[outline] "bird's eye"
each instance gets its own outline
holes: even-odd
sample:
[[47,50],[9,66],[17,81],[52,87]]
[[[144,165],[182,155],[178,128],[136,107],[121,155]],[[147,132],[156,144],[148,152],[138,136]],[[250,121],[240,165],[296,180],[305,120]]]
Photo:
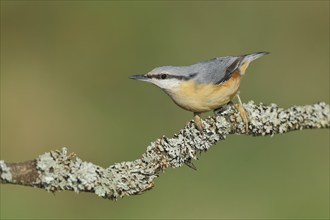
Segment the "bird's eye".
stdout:
[[165,79],[169,76],[168,75],[163,73],[163,74],[160,75],[160,79]]

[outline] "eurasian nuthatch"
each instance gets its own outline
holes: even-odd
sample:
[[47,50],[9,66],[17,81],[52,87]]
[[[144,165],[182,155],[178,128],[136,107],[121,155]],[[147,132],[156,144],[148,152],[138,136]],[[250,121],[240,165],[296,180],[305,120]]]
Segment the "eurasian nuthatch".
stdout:
[[203,128],[200,114],[211,110],[215,110],[228,103],[236,96],[240,104],[236,106],[239,111],[242,118],[245,123],[247,130],[248,126],[248,117],[242,105],[239,95],[240,82],[250,62],[264,55],[268,54],[268,52],[259,52],[240,56],[232,56],[220,57],[205,61],[196,63],[189,66],[166,66],[158,67],[146,74],[129,76],[130,78],[147,82],[154,84],[162,89],[177,105],[186,110],[194,113],[195,126],[201,131]]

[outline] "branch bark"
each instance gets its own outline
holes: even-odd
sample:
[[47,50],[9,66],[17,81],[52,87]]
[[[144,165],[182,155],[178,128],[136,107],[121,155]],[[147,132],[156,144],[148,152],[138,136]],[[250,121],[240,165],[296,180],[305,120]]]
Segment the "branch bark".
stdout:
[[198,154],[207,150],[214,144],[224,139],[229,134],[243,134],[255,136],[263,136],[280,134],[296,130],[326,128],[330,127],[329,105],[323,102],[311,105],[301,106],[294,106],[285,110],[274,104],[268,105],[261,104],[255,105],[252,101],[243,105],[249,116],[249,128],[247,134],[240,116],[234,107],[230,106],[219,115],[203,119],[204,131],[200,132],[196,129],[192,121],[188,122],[186,126],[171,138],[163,136],[150,144],[141,158],[134,161],[117,163],[105,168],[82,160],[73,153],[68,153],[66,148],[45,153],[33,160],[17,163],[8,163],[2,160],[0,162],[0,183],[16,184],[42,188],[52,192],[63,190],[69,190],[77,192],[92,192],[104,198],[113,199],[131,195],[140,194],[152,188],[154,179],[160,176],[165,169],[170,167],[175,168],[185,164],[193,168],[192,160],[197,159]]

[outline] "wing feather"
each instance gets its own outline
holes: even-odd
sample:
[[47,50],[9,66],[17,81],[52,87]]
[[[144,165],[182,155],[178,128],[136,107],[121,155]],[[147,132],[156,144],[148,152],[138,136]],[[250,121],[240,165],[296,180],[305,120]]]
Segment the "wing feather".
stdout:
[[242,57],[238,57],[228,56],[226,57],[221,57],[198,63],[191,65],[191,70],[194,70],[194,72],[198,72],[194,80],[199,83],[206,84],[212,83],[214,84],[218,84],[222,83],[230,78],[230,77],[240,65],[242,60]]

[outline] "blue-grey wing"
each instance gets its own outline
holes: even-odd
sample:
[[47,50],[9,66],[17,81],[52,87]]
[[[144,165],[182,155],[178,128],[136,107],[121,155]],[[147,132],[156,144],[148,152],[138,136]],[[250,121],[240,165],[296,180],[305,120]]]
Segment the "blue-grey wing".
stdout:
[[217,84],[221,83],[229,79],[231,76],[240,65],[242,60],[242,57],[226,56],[228,57],[222,57],[216,58],[206,61],[194,64],[190,66],[191,70],[190,71],[197,73],[194,79],[196,82],[200,83],[204,83],[209,84],[207,83]]

